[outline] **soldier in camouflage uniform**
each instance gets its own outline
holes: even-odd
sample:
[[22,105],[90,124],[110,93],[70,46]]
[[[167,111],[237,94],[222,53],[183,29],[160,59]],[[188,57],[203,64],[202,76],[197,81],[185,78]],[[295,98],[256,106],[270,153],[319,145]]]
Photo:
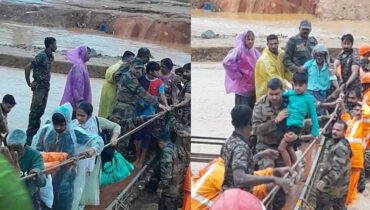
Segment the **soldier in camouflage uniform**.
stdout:
[[190,101],[191,99],[191,64],[189,63],[184,65],[183,70],[184,68],[183,77],[184,86],[182,89],[179,95],[179,103],[171,106],[175,108],[177,121],[189,127],[191,126],[191,113],[190,115],[191,105]]
[[[46,49],[38,54],[25,68],[25,76],[27,84],[31,89],[33,93],[29,116],[29,120],[27,132],[27,144],[31,146],[32,138],[37,132],[40,127],[41,122],[40,120],[45,110],[47,102],[48,94],[50,87],[50,73],[52,64],[54,57],[52,53],[56,51],[57,47],[55,38],[51,37],[46,37],[44,42]],[[33,83],[30,82],[30,74],[32,68],[33,70]]]
[[296,35],[290,38],[287,43],[285,49],[285,53],[283,62],[285,67],[293,73],[298,72],[296,71],[304,72],[304,68],[303,66],[305,62],[313,58],[312,55],[312,51],[315,45],[317,45],[317,40],[313,37],[309,37],[309,33],[311,32],[311,22],[305,19],[301,21],[299,29],[299,34]]
[[[136,57],[131,63],[129,69],[125,71],[121,71],[115,75],[116,87],[116,100],[114,109],[119,116],[121,120],[130,120],[134,121],[134,108],[137,104],[140,97],[141,98],[150,105],[154,107],[158,107],[162,109],[167,109],[163,105],[159,104],[157,100],[152,96],[142,87],[138,81],[138,77],[140,77],[143,64],[141,60]],[[127,148],[119,148],[124,150]]]
[[339,74],[340,82],[340,87],[343,91],[347,92],[350,90],[357,90],[361,92],[362,88],[359,73],[359,68],[360,59],[357,51],[352,48],[354,40],[353,36],[350,34],[344,34],[341,39],[342,50],[339,54],[334,62],[334,69],[337,69],[340,64],[341,70]]
[[[148,63],[149,61],[151,61],[149,60],[154,58],[151,54],[150,50],[147,48],[143,47],[139,49],[137,55],[137,59],[138,57],[141,61],[142,59],[143,64],[144,65]],[[146,70],[143,65],[143,67],[142,68],[142,75],[146,75]]]
[[160,147],[163,148],[161,156],[160,165],[160,175],[157,193],[160,199],[158,207],[159,210],[177,210],[180,202],[178,201],[183,193],[183,186],[186,170],[185,161],[181,160],[186,156],[182,152],[174,143],[170,141],[166,142],[164,141],[160,141]]
[[310,202],[316,210],[330,210],[332,206],[334,210],[342,210],[346,209],[346,200],[350,178],[351,164],[352,151],[348,140],[344,138],[347,127],[346,123],[342,121],[339,121],[334,124],[332,131],[332,138],[327,138],[323,149],[323,153],[320,159],[317,170],[316,178],[310,198]]
[[[252,124],[253,130],[253,134],[257,136],[256,154],[267,149],[272,149],[277,151],[280,143],[285,133],[283,128],[281,127],[285,126],[284,119],[288,117],[289,113],[284,107],[282,97],[283,88],[281,80],[274,78],[268,82],[267,95],[261,97],[256,103],[253,112]],[[278,159],[274,160],[267,158],[260,159],[257,164],[258,166],[258,170],[269,168],[281,167],[285,165],[280,154]],[[272,204],[274,208],[278,209],[282,208],[285,204],[285,194],[283,190],[279,190],[277,195],[276,195]],[[285,134],[288,138],[297,139],[297,135],[291,133],[289,134]]]
[[260,176],[262,177],[253,176],[254,168],[254,164],[252,151],[250,147],[250,140],[249,140],[251,129],[250,121],[252,115],[252,111],[250,107],[246,105],[236,105],[231,112],[232,122],[235,129],[231,137],[228,138],[221,149],[221,157],[223,158],[225,166],[225,172],[224,181],[222,187],[222,191],[232,188],[238,188],[252,193],[252,187],[257,185],[270,183],[279,185],[287,190],[289,181],[284,179],[273,176]]

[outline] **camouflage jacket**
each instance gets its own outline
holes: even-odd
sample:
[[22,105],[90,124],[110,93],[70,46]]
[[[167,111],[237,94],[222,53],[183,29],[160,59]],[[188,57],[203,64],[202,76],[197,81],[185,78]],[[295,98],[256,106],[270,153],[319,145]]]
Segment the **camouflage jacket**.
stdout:
[[350,145],[347,139],[344,138],[340,139],[327,139],[324,146],[322,155],[318,166],[318,170],[317,174],[318,180],[323,180],[327,186],[324,188],[324,192],[332,194],[333,197],[341,197],[347,193],[350,177],[351,165],[351,161],[352,153]]
[[240,135],[234,132],[231,137],[228,138],[224,144],[221,149],[221,157],[223,158],[225,166],[225,172],[224,181],[222,186],[222,190],[224,191],[231,188],[240,188],[245,191],[252,192],[252,188],[250,187],[237,186],[234,182],[233,172],[238,169],[242,169],[245,173],[249,174],[253,174],[254,170],[254,166],[252,150],[250,148],[249,144],[250,142],[246,139],[245,139]]
[[[350,77],[352,73],[352,66],[355,65],[359,65],[360,61],[359,55],[358,55],[357,51],[352,49],[351,52],[347,53],[343,51],[338,55],[337,59],[340,61],[341,67],[342,81],[347,82]],[[360,81],[360,77],[358,76],[347,88],[347,90],[351,90],[356,89],[361,91],[362,89],[361,83]]]
[[[252,123],[253,130],[253,134],[257,136],[257,141],[272,146],[278,146],[280,143],[284,133],[282,129],[278,129],[278,125],[274,121],[281,109],[277,110],[273,108],[273,107],[268,99],[267,95],[263,95],[261,99],[256,102],[253,112]],[[284,121],[280,123],[284,123]]]
[[158,104],[157,100],[153,97],[142,87],[138,81],[137,77],[130,71],[125,71],[122,75],[118,74],[119,75],[115,77],[122,77],[119,79],[115,81],[119,81],[116,85],[116,106],[120,104],[128,104],[134,106],[138,103],[138,99],[141,98],[146,102],[151,105],[157,108]]
[[[191,102],[189,102],[188,105],[176,109],[176,117],[178,121],[186,125],[186,126],[190,126],[191,120]],[[191,94],[191,81],[189,81],[185,83],[183,88],[179,95],[179,102],[183,101],[185,98],[185,94],[187,93]]]
[[297,67],[301,66],[307,61],[313,58],[312,55],[312,51],[314,47],[318,43],[316,39],[313,37],[309,37],[307,41],[304,41],[300,35],[295,35],[289,39],[286,45],[285,50],[284,60],[283,61],[285,68],[289,69],[293,74],[297,71]]
[[183,189],[183,184],[185,176],[186,171],[185,162],[180,160],[184,156],[172,142],[168,142],[164,148],[162,152],[160,163],[160,177],[158,187],[159,189],[163,189],[162,194],[168,197],[178,197]]
[[34,82],[33,80],[32,86],[34,89],[43,88],[49,89],[50,85],[50,76],[51,66],[54,59],[53,55],[48,55],[45,50],[36,55],[35,57],[31,62],[31,63],[33,70],[33,76]]

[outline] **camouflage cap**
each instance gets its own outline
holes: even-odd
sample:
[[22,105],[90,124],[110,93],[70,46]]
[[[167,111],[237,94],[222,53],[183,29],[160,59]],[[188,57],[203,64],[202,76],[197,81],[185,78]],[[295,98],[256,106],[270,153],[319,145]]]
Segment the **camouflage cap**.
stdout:
[[309,20],[305,19],[301,21],[300,24],[300,28],[305,29],[311,29],[311,22]]
[[148,56],[153,59],[154,58],[151,54],[150,50],[148,48],[144,47],[143,47],[139,49],[137,55],[139,57]]

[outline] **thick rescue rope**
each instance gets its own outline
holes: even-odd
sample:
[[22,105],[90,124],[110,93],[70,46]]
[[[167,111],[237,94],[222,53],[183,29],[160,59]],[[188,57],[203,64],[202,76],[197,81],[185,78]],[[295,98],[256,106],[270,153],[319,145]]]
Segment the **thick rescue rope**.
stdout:
[[[306,155],[313,147],[322,134],[321,130],[319,134],[317,137],[316,136],[310,145],[308,147],[303,153],[301,157],[291,166],[290,170],[294,170],[303,159],[304,161],[304,158]],[[280,188],[280,186],[276,185],[262,201],[265,206],[269,206],[272,201],[274,197]],[[325,125],[323,129],[324,130],[328,129],[327,128],[334,119],[334,115],[332,115],[329,120]],[[333,113],[337,113],[338,107],[339,109],[339,104],[337,104]],[[285,180],[289,175],[289,173],[286,173],[283,177]]]
[[[137,127],[128,132],[117,139],[117,143],[118,142],[131,135],[151,123],[158,118],[164,115],[167,111],[164,111],[154,115],[154,117]],[[66,160],[59,164],[39,172],[38,174],[46,173],[54,170],[62,166],[68,165],[76,161],[87,158],[85,154],[81,154],[83,155],[76,156]],[[31,174],[21,178],[21,180],[28,180],[38,175],[36,173],[32,173],[34,174]],[[112,143],[111,143],[104,145],[104,149],[110,146],[112,146]]]

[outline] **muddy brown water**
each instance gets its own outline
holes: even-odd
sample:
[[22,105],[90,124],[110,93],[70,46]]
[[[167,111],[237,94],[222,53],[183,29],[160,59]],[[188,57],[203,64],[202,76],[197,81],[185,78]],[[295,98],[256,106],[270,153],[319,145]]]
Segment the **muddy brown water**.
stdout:
[[140,47],[145,47],[149,48],[156,61],[168,57],[172,59],[175,64],[181,65],[190,62],[190,54],[185,52],[167,47],[166,46],[140,42],[131,40],[117,38],[111,35],[100,33],[90,30],[76,30],[57,28],[50,28],[26,25],[8,22],[0,22],[0,44],[18,45],[34,46],[44,48],[44,36],[52,36],[57,39],[58,51],[72,49],[81,45],[85,45],[95,49],[99,53],[112,57],[121,56],[125,50],[130,50],[136,54]]
[[[316,37],[319,43],[326,45],[329,48],[340,48],[340,38],[343,34],[350,33],[355,37],[354,48],[365,42],[370,43],[370,21],[351,21],[347,20],[329,21],[323,21],[312,15],[304,14],[281,14],[277,15],[269,14],[226,13],[221,12],[213,13],[215,12],[206,13],[202,10],[192,10],[191,30],[192,32],[192,46],[201,47],[231,47],[235,46],[235,38],[237,34],[245,30],[253,30],[256,36],[255,45],[259,47],[266,47],[266,35],[273,34],[279,35],[280,47],[284,47],[288,38],[297,34],[300,21],[303,19],[309,19],[312,24],[312,31],[310,35]],[[221,37],[214,39],[204,39],[200,38],[201,34],[207,30],[212,30]]]
[[[30,108],[32,96],[32,92],[26,83],[23,69],[18,69],[0,66],[0,76],[1,80],[0,85],[0,95],[1,99],[5,94],[10,94],[14,96],[17,103],[12,110],[8,115],[8,123],[9,129],[13,129],[18,128],[25,130],[27,129],[28,123],[29,108]],[[62,97],[64,90],[67,75],[61,74],[56,74],[52,73],[51,78],[51,85],[49,93],[48,100],[44,115],[41,119],[41,123],[44,124],[46,121],[51,119],[52,112],[58,107]],[[103,79],[96,79],[90,78],[91,85],[92,91],[92,104],[94,108],[94,114],[98,113],[101,90],[103,83]]]

